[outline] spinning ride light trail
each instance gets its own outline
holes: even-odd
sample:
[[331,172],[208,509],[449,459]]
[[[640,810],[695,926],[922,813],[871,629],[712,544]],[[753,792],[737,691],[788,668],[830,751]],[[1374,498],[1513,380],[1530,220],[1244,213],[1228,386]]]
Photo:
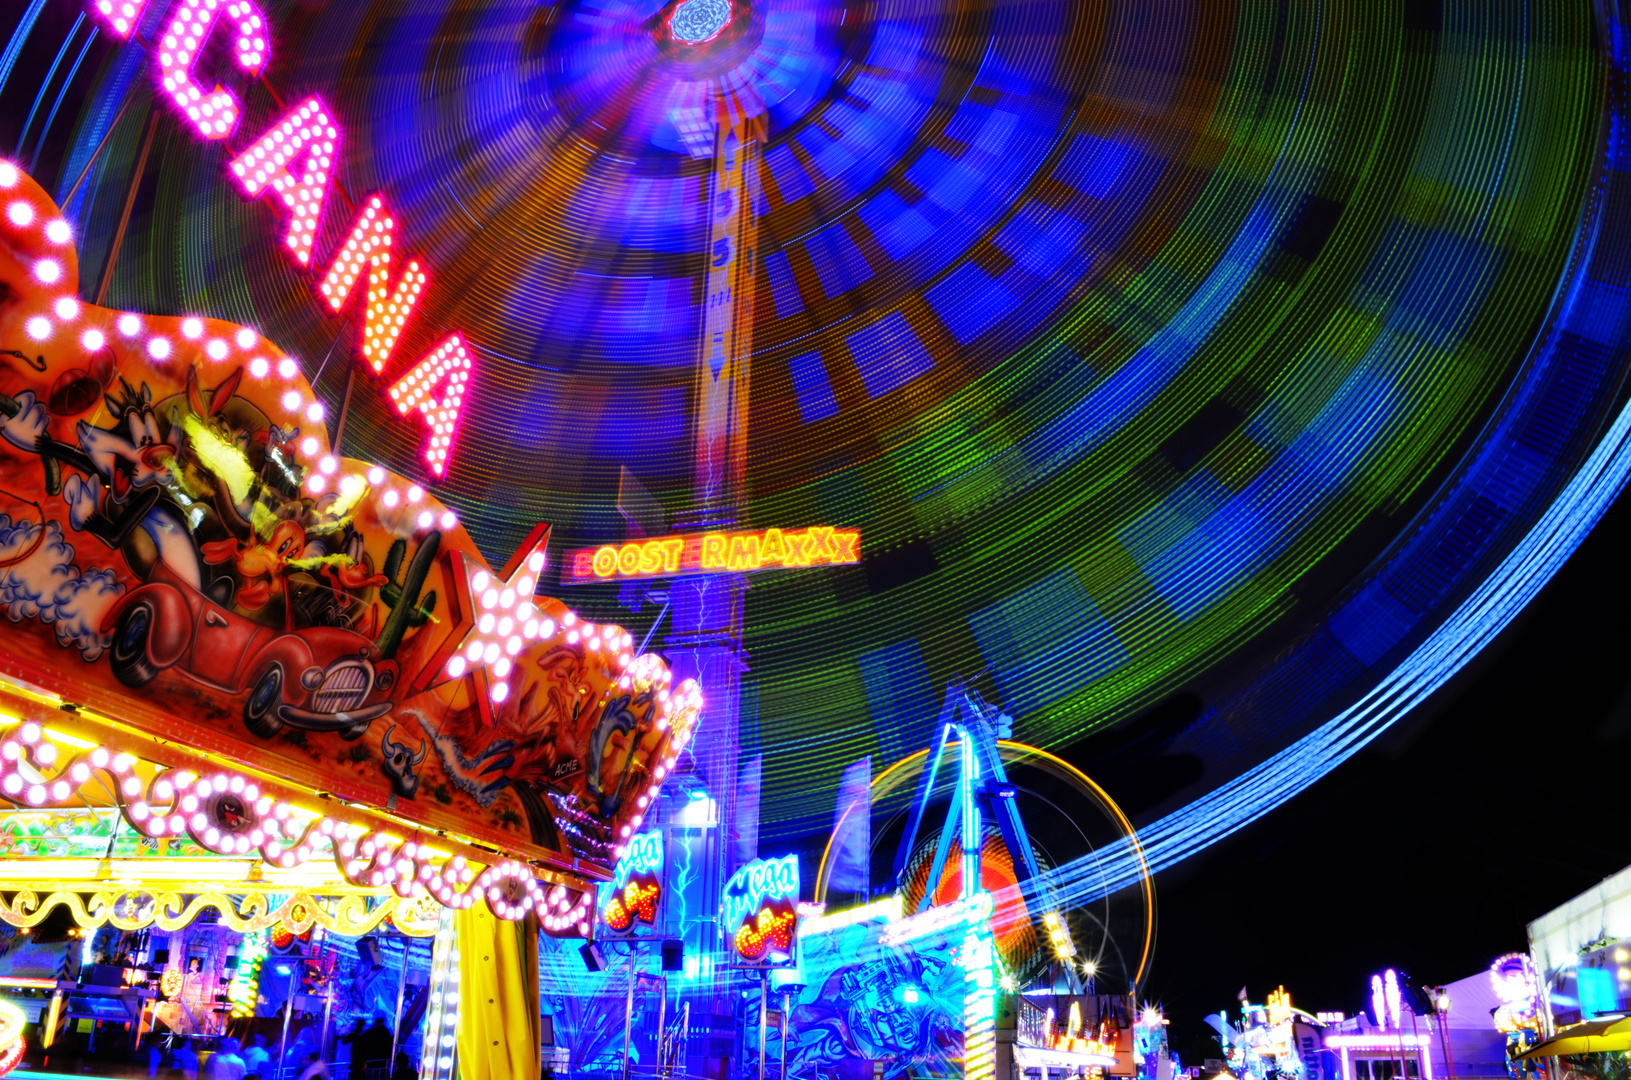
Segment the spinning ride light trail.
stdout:
[[[1362,749],[1453,677],[1510,624],[1567,560],[1631,479],[1631,407],[1624,407],[1558,496],[1516,546],[1457,609],[1372,690],[1294,744],[1215,791],[1140,830],[1141,852],[1128,843],[1094,857],[1095,866],[1062,866],[1049,873],[1049,886],[1074,901],[1127,886],[1141,873],[1162,870],[1272,811]],[[1619,254],[1615,244],[1590,222],[1582,231],[1575,272],[1560,291],[1546,332],[1536,350],[1540,361],[1566,361],[1568,341],[1563,329],[1590,317],[1588,282]],[[1461,498],[1511,484],[1512,460],[1486,449],[1460,479]],[[1545,417],[1542,393],[1504,419],[1505,437],[1523,438]],[[1631,195],[1631,182],[1612,171],[1603,178],[1604,197]],[[1614,105],[1615,122],[1626,122],[1624,104]],[[1456,502],[1445,498],[1446,513]]]
[[[1596,257],[1596,208],[1618,189],[1594,161],[1617,13],[1582,4],[1446,3],[1406,20],[1394,6],[1165,7],[1043,1],[969,23],[966,5],[928,4],[898,17],[785,0],[775,23],[748,3],[700,47],[741,50],[788,95],[771,104],[744,179],[760,249],[748,446],[754,515],[740,532],[798,519],[862,527],[870,556],[818,602],[791,574],[756,578],[752,617],[695,624],[734,627],[754,650],[751,694],[762,714],[816,716],[797,740],[764,738],[767,836],[805,832],[832,805],[807,777],[832,774],[874,743],[919,745],[935,705],[927,690],[956,672],[989,669],[1027,741],[1059,747],[1189,689],[1205,704],[1171,753],[1200,760],[1190,789],[1158,793],[1176,814],[1163,865],[1191,849],[1176,822],[1199,823],[1195,843],[1253,816],[1347,753],[1351,736],[1310,734],[1327,716],[1396,713],[1378,701],[1461,651],[1435,634],[1569,494],[1626,366],[1620,285],[1609,259]],[[485,505],[560,507],[559,535],[597,540],[600,507],[577,480],[608,462],[636,460],[665,499],[693,481],[699,298],[709,292],[703,176],[717,143],[686,120],[687,100],[650,9],[614,3],[594,22],[562,7],[544,34],[528,36],[532,7],[485,2],[467,10],[469,34],[437,32],[446,5],[411,0],[388,34],[356,29],[334,10],[273,30],[273,85],[331,86],[355,56],[342,154],[368,188],[390,193],[407,252],[435,252],[416,322],[476,329],[494,383],[474,382],[460,443],[480,448],[468,475],[447,486],[483,542],[511,549],[517,528]],[[282,304],[232,194],[213,191],[218,169],[157,183],[153,220],[206,230],[221,264],[245,270],[217,287],[178,238],[136,222],[144,247],[171,273],[114,284],[180,309],[205,290],[318,357],[331,341]],[[97,74],[63,185],[78,176],[130,83],[121,70]],[[106,236],[113,182],[84,187],[66,214],[79,233]],[[351,433],[404,451],[382,400],[355,403]],[[245,86],[241,135],[282,114]],[[436,73],[416,97],[392,94],[396,72]],[[1131,59],[1146,76],[1135,91],[1106,73]],[[540,454],[534,475],[513,478],[500,463]],[[1269,778],[1270,790],[1240,792],[1236,778]],[[596,421],[561,407],[604,402]]]

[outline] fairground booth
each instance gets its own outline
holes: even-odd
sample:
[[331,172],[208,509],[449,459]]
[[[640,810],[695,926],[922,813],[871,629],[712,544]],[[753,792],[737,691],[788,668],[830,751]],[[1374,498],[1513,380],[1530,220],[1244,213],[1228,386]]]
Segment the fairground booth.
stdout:
[[[456,1061],[512,1054],[534,1072],[539,1055],[536,936],[589,937],[596,892],[698,723],[700,694],[619,627],[581,621],[566,604],[536,594],[548,560],[548,528],[535,529],[505,566],[488,566],[453,512],[423,485],[367,461],[335,456],[308,382],[274,343],[241,326],[194,318],[141,317],[74,302],[80,266],[51,197],[9,163],[0,164],[0,287],[7,297],[0,335],[40,343],[0,402],[11,449],[0,490],[0,566],[8,621],[0,651],[0,921],[0,975],[10,1063],[22,1036],[32,1055],[74,1056],[182,1039],[205,1064],[228,1040],[293,1075],[315,1054],[386,1072],[405,1050],[426,1077],[450,1075]],[[463,356],[455,336],[438,364]]]

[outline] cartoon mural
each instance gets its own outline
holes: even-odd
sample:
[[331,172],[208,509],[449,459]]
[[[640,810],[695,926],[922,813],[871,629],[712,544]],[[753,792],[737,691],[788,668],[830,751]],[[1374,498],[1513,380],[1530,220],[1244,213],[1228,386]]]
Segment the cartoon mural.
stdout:
[[918,1074],[951,1075],[960,1073],[964,1042],[965,970],[958,962],[956,945],[918,948],[882,946],[876,924],[862,923],[802,939],[800,970],[805,984],[792,1007],[787,1067],[789,1076],[830,1077],[850,1075],[856,1065],[881,1060],[886,1079]]
[[0,672],[106,714],[419,823],[565,866],[583,858],[610,868],[620,836],[639,826],[642,808],[694,731],[701,702],[694,684],[676,685],[658,657],[632,655],[632,638],[619,627],[584,624],[559,601],[534,595],[546,558],[547,528],[540,527],[502,571],[490,571],[467,533],[430,491],[379,467],[333,455],[321,405],[294,361],[250,329],[213,320],[140,315],[81,304],[71,233],[47,195],[28,177],[5,165],[0,174],[0,605],[8,621]]

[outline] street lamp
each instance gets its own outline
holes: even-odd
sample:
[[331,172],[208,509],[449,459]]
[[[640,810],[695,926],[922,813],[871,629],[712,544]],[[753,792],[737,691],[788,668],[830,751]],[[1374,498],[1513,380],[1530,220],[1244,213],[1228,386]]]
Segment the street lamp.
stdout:
[[1451,998],[1446,988],[1441,986],[1433,990],[1433,1003],[1438,1022],[1440,1037],[1446,1065],[1447,1080],[1454,1080],[1454,1063],[1448,1030],[1449,1016],[1451,1005]]

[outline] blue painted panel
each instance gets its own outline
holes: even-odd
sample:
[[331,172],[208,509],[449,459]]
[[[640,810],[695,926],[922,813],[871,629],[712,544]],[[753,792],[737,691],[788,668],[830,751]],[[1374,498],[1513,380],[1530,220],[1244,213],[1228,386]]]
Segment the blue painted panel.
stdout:
[[916,27],[895,22],[884,22],[877,25],[874,41],[866,61],[870,65],[907,73],[914,69],[923,33]]
[[1127,655],[1072,570],[1067,565],[970,617],[970,627],[999,685],[1007,710],[1017,718],[1049,705],[1127,662]]
[[837,296],[872,278],[874,273],[841,221],[837,221],[810,237],[805,245],[824,291],[829,298]]
[[1125,526],[1117,535],[1117,540],[1136,562],[1145,566],[1152,564],[1198,525],[1218,510],[1230,498],[1230,492],[1207,469],[1198,469],[1185,479],[1162,500]]
[[835,178],[855,163],[855,156],[850,147],[843,142],[834,140],[818,129],[810,126],[797,136],[797,141],[811,156],[816,169],[824,177]]
[[965,100],[947,125],[946,133],[950,138],[966,142],[974,149],[993,155],[999,154],[1006,148],[1019,122],[1019,117],[1013,112],[995,109]]
[[1366,667],[1376,663],[1414,627],[1420,616],[1387,590],[1380,582],[1373,581],[1367,585],[1334,614],[1329,623],[1329,629],[1333,637]]
[[807,173],[786,145],[779,145],[770,149],[765,156],[766,163],[784,203],[791,203],[814,192],[814,185]]
[[1134,157],[1134,147],[1127,143],[1079,133],[1075,138],[1059,162],[1053,174],[1054,178],[1076,190],[1097,199],[1104,199],[1110,194]]
[[840,409],[828,378],[824,363],[819,353],[811,352],[791,358],[789,363],[802,422],[811,423],[836,416]]
[[892,763],[926,746],[938,711],[919,646],[915,639],[906,639],[859,655],[858,662],[867,694],[879,749],[884,761]]
[[925,299],[959,343],[966,344],[988,329],[1016,306],[1017,299],[972,263],[964,263],[924,293]]
[[1602,343],[1618,340],[1619,330],[1625,319],[1628,308],[1627,300],[1631,290],[1587,279],[1581,289],[1578,302],[1572,307],[1567,325],[1569,330],[1584,338]]
[[938,150],[928,149],[906,171],[906,178],[923,192],[931,202],[947,210],[959,210],[972,198],[982,181],[977,171],[964,164],[954,161]]
[[910,253],[934,232],[934,225],[917,209],[909,207],[894,191],[884,190],[859,208],[858,215],[870,230],[877,241],[892,258],[898,259]]
[[1083,224],[1040,203],[1031,202],[1021,209],[993,239],[995,245],[1030,271],[1043,276],[1051,275],[1074,257],[1085,228]]
[[804,312],[804,305],[786,252],[777,251],[764,256],[764,266],[770,285],[777,316],[782,319]]

